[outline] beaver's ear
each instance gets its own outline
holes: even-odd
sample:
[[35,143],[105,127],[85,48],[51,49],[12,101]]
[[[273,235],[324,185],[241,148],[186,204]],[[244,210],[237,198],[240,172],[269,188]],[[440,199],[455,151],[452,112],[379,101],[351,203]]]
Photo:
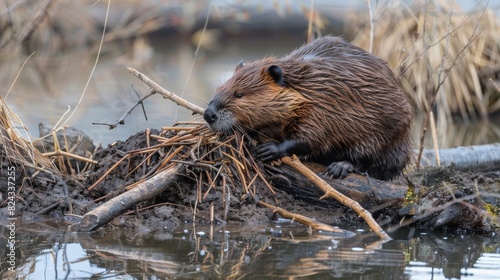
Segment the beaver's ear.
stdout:
[[235,72],[241,69],[244,65],[244,63],[242,59],[239,64],[236,66],[235,71]]
[[282,68],[276,65],[272,65],[267,68],[267,72],[273,79],[276,83],[282,86],[285,86],[285,83]]

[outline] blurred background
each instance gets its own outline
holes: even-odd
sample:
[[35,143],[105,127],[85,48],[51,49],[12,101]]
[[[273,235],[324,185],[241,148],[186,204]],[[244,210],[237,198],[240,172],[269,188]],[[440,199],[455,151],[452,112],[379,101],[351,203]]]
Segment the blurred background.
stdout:
[[[7,0],[0,3],[0,94],[6,103],[19,117],[29,133],[21,132],[32,141],[38,137],[38,124],[43,121],[55,126],[60,121],[81,129],[98,144],[106,145],[146,129],[172,125],[175,121],[190,119],[191,112],[155,95],[144,101],[148,121],[138,107],[125,120],[125,124],[112,130],[92,123],[114,123],[139,100],[134,90],[142,97],[149,92],[149,88],[128,72],[126,67],[134,67],[167,89],[202,107],[209,101],[216,87],[232,75],[234,67],[242,60],[252,60],[267,56],[281,56],[307,42],[309,35],[320,36],[326,34],[340,36],[386,60],[413,99],[417,115],[414,125],[415,148],[418,145],[425,113],[431,109],[436,117],[438,140],[440,148],[500,142],[500,4],[495,1],[434,1],[360,0],[356,1],[308,0],[215,0],[211,1],[139,0],[103,1]],[[427,135],[425,145],[431,146]]]

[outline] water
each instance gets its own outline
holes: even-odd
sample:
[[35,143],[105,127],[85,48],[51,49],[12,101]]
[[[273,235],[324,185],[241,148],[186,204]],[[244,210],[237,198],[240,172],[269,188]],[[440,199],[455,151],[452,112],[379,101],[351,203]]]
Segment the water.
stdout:
[[[171,231],[161,229],[151,230],[111,229],[89,234],[65,232],[59,225],[42,223],[20,224],[16,230],[16,257],[15,272],[5,271],[8,267],[5,258],[1,262],[2,280],[15,276],[19,279],[267,279],[290,278],[313,279],[497,279],[500,272],[500,238],[404,229],[392,234],[394,240],[384,243],[361,229],[352,229],[355,235],[350,237],[336,236],[319,233],[309,234],[304,226],[287,222],[256,227],[239,226],[213,227],[195,227],[187,225]],[[0,226],[2,244],[8,230]],[[2,245],[1,252],[7,248]],[[2,259],[7,255],[2,252]]]

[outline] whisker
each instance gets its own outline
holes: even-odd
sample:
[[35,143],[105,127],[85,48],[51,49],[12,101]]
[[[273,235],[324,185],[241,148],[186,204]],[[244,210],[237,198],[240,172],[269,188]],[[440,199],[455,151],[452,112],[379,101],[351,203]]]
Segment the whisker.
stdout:
[[237,125],[236,128],[240,133],[248,139],[252,139],[245,129],[244,129],[239,125]]
[[246,126],[242,124],[238,124],[238,125],[240,128],[242,133],[250,139],[253,139],[249,136],[248,132],[253,132],[259,135],[260,136],[266,137],[266,135],[261,132],[260,131],[255,129],[248,126]]

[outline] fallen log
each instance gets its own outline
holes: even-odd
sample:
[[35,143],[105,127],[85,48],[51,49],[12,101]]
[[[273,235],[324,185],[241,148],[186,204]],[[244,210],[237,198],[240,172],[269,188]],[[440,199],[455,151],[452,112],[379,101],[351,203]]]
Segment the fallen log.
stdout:
[[[322,176],[326,168],[313,163],[307,163],[310,168],[333,188],[356,201],[379,220],[386,220],[394,225],[391,231],[404,226],[415,225],[426,228],[441,228],[488,233],[498,231],[500,227],[500,202],[498,198],[500,194],[500,172],[478,173],[461,172],[452,168],[434,167],[411,171],[409,176],[415,186],[411,187],[393,182],[382,181],[357,174],[349,174],[344,180],[332,179]],[[298,200],[303,201],[309,205],[329,211],[343,206],[332,199],[320,199],[322,192],[313,187],[309,179],[287,166],[281,166],[274,169],[274,174],[270,181],[275,188],[293,196]]]
[[184,165],[178,164],[160,172],[159,173],[145,182],[139,184],[134,188],[111,199],[84,215],[81,221],[77,226],[76,231],[87,232],[93,231],[106,224],[119,215],[143,201],[151,199],[162,192],[166,189],[174,184],[176,180],[176,174],[182,171]]
[[491,171],[500,170],[500,143],[495,143],[491,144],[481,145],[463,147],[463,146],[447,149],[439,149],[439,165],[437,161],[436,153],[430,149],[424,149],[420,163],[421,167],[434,166],[442,166],[447,167],[454,165],[455,170],[466,171]]
[[[306,162],[305,165],[314,172],[333,188],[348,197],[358,202],[364,208],[373,213],[379,209],[391,207],[397,209],[403,207],[406,194],[408,190],[408,186],[380,180],[353,173],[349,174],[345,179],[332,179],[322,175],[326,171],[326,167],[312,162]],[[273,186],[286,192],[310,204],[324,208],[340,207],[342,205],[332,198],[320,199],[324,194],[322,190],[314,187],[309,179],[298,172],[289,166],[284,165],[279,167],[280,173],[274,173],[270,179]]]

